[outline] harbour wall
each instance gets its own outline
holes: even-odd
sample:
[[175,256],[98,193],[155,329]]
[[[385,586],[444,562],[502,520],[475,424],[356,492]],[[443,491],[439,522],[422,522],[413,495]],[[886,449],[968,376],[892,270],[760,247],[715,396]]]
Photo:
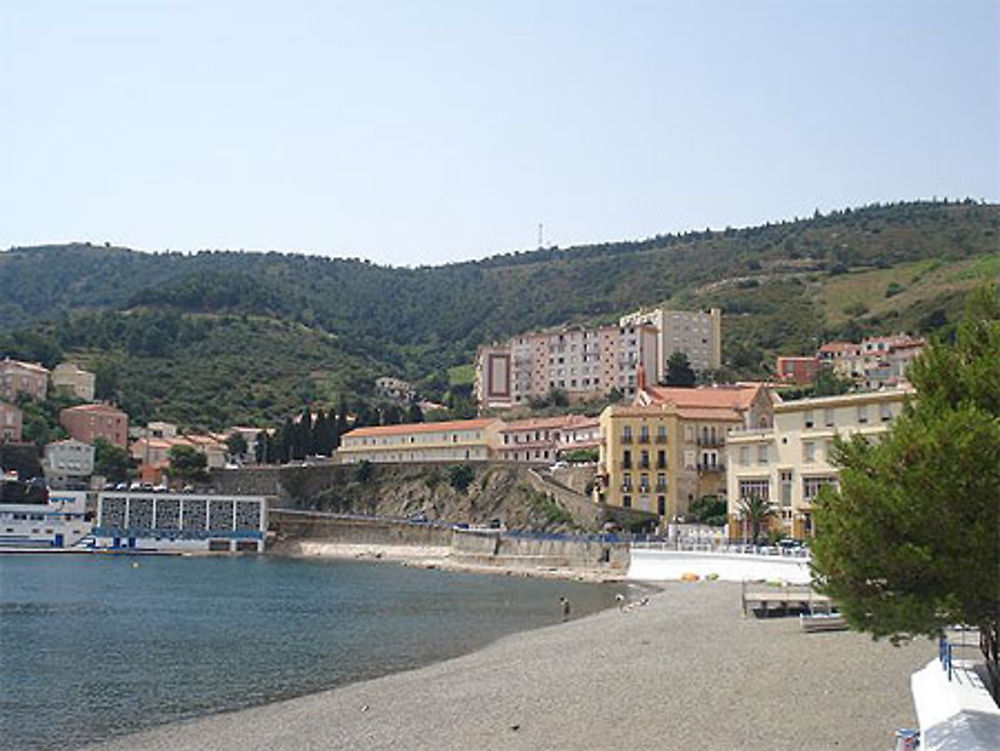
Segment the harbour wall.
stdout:
[[629,562],[628,545],[623,543],[550,535],[537,536],[494,530],[462,529],[439,525],[414,523],[402,520],[355,517],[278,509],[272,509],[269,514],[269,526],[275,537],[274,551],[281,552],[301,541],[324,542],[356,545],[433,547],[448,548],[450,557],[458,561],[476,565],[506,567],[586,569],[624,574]]
[[632,547],[627,578],[640,581],[662,581],[679,580],[686,574],[694,574],[701,578],[713,575],[723,581],[766,580],[779,580],[797,584],[806,584],[811,581],[809,559],[805,558],[734,553],[653,549]]

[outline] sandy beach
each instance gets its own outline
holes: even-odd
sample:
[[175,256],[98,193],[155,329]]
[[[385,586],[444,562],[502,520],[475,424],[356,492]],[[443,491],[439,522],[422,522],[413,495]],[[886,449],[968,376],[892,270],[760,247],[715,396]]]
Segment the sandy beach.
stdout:
[[900,648],[848,632],[804,634],[795,619],[745,619],[740,612],[740,585],[720,582],[669,583],[644,606],[613,610],[505,638],[473,654],[422,668],[291,700],[164,727],[102,745],[103,749],[623,749],[892,749],[894,728],[915,726],[908,676],[932,659],[935,647],[925,639]]

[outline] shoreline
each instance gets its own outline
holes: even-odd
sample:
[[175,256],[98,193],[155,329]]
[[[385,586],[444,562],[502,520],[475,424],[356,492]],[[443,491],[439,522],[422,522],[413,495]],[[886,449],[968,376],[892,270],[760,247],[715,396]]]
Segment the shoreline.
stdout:
[[342,748],[489,749],[584,748],[739,749],[748,747],[842,749],[891,748],[895,728],[916,726],[908,678],[934,655],[934,645],[923,640],[898,648],[853,632],[802,633],[796,619],[744,619],[739,613],[739,585],[720,582],[668,583],[643,606],[607,610],[560,624],[506,636],[473,653],[420,668],[260,706],[208,716],[123,737],[95,747],[108,750],[193,748],[206,749]]
[[380,561],[396,563],[407,567],[502,576],[516,576],[596,583],[622,583],[626,581],[626,570],[617,571],[578,567],[561,567],[534,563],[530,557],[524,556],[507,563],[488,564],[468,559],[464,556],[455,554],[449,546],[425,546],[345,543],[303,540],[284,542],[276,549],[269,550],[264,554],[297,558],[327,558],[375,562]]

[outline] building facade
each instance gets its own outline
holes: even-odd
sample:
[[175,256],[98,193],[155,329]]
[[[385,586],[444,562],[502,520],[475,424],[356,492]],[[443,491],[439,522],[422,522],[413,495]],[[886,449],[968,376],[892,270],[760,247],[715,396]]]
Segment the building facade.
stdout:
[[495,452],[495,459],[502,461],[537,463],[551,463],[564,454],[574,450],[597,448],[599,441],[599,419],[577,415],[563,415],[549,418],[535,418],[502,422],[498,432],[498,442]]
[[647,311],[638,311],[621,318],[620,326],[649,325],[657,329],[657,370],[647,369],[648,373],[654,382],[666,373],[668,360],[674,353],[683,352],[696,372],[701,373],[719,369],[721,365],[722,338],[721,327],[722,311],[716,307],[706,311],[680,311],[659,308]]
[[815,380],[820,363],[819,357],[795,356],[779,356],[776,360],[776,367],[775,374],[778,380],[784,383],[799,385],[811,385]]
[[107,404],[87,404],[63,409],[59,414],[60,423],[74,439],[92,445],[99,438],[122,448],[127,448],[128,436],[128,414]]
[[23,414],[22,410],[15,405],[0,400],[0,442],[17,443],[21,442],[22,438]]
[[78,480],[88,477],[94,473],[94,446],[71,438],[46,445],[44,452],[43,469],[46,478],[51,486],[57,486],[73,480]]
[[887,430],[888,426],[902,411],[904,402],[910,392],[905,390],[887,390],[784,402],[774,405],[774,427],[734,430],[728,433],[726,447],[729,533],[732,538],[747,538],[747,528],[740,510],[740,501],[754,496],[769,501],[777,513],[775,524],[796,539],[804,539],[813,535],[811,512],[812,503],[821,487],[837,483],[837,469],[831,462],[834,437],[856,434],[875,437]]
[[478,348],[476,362],[476,395],[481,408],[505,408],[528,404],[533,399],[543,398],[556,390],[564,392],[572,403],[602,397],[615,389],[630,399],[635,395],[638,369],[643,366],[648,373],[657,373],[656,329],[647,325],[623,325],[591,328],[571,327],[550,331],[525,334],[504,342]]
[[767,389],[759,385],[691,389],[643,387],[632,405],[611,405],[600,416],[601,436],[598,470],[595,486],[595,501],[611,506],[641,510],[669,520],[686,516],[694,499],[710,494],[725,497],[727,491],[725,454],[726,436],[729,430],[750,425],[770,426],[772,419],[772,397]]
[[57,365],[51,373],[51,381],[54,388],[60,389],[87,402],[94,402],[96,377],[94,373],[79,368],[76,364],[65,362]]
[[485,418],[479,419],[356,428],[343,435],[338,454],[342,463],[357,463],[364,461],[379,463],[486,461],[494,458],[495,447],[499,444],[500,419]]
[[25,394],[39,401],[44,401],[47,397],[49,370],[36,363],[28,363],[6,358],[0,362],[0,399],[9,402],[14,402],[18,394]]

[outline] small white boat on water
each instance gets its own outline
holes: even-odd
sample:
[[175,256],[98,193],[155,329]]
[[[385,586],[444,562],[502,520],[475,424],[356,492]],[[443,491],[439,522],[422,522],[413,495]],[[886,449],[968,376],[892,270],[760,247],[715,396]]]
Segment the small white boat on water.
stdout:
[[839,612],[834,611],[829,613],[817,613],[803,614],[799,616],[802,630],[808,633],[814,632],[846,630],[848,627],[846,620]]

